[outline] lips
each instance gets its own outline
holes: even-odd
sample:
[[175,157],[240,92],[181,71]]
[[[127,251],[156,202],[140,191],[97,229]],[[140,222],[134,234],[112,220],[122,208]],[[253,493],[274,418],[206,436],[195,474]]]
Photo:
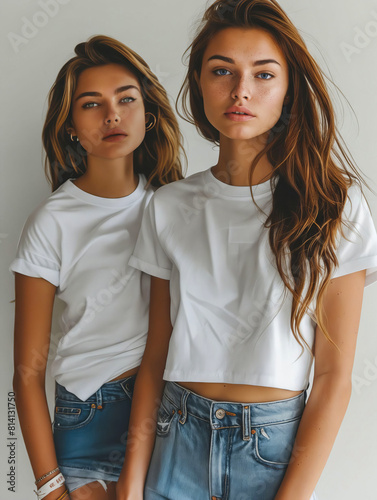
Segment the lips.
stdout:
[[115,140],[116,138],[120,139],[127,136],[127,135],[123,130],[119,128],[114,128],[116,129],[112,129],[106,132],[103,137],[103,140]]
[[231,106],[233,107],[228,108],[224,114],[227,119],[233,122],[246,122],[251,121],[256,116],[252,114],[250,110],[245,107],[235,106]]
[[250,110],[249,110],[245,107],[236,106],[232,106],[226,110],[225,114],[230,115],[241,116],[245,116],[254,117],[256,116],[252,114]]

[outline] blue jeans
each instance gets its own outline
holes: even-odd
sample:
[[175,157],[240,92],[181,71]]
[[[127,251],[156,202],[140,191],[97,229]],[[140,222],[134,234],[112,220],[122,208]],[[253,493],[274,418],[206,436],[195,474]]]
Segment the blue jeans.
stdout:
[[86,484],[97,480],[110,481],[117,481],[123,465],[134,384],[136,375],[104,384],[101,388],[84,402],[56,382],[56,398],[53,427],[55,448],[60,469],[65,478],[68,489],[72,491]]
[[200,396],[172,382],[167,382],[165,388],[157,419],[157,431],[155,445],[145,485],[145,500],[273,500],[277,492],[291,458],[292,447],[305,405],[306,391],[295,397],[279,401],[249,404],[245,403],[217,402]]

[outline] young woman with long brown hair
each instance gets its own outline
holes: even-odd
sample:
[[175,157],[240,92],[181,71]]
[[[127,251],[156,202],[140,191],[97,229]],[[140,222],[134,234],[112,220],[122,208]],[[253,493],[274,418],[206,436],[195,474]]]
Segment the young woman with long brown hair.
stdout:
[[[314,489],[327,460],[350,399],[352,371],[364,286],[377,280],[377,234],[361,188],[361,180],[337,134],[333,109],[322,73],[293,24],[275,0],[217,0],[207,10],[198,33],[191,46],[188,72],[182,91],[185,114],[205,138],[220,147],[217,165],[157,191],[145,212],[137,245],[129,264],[152,275],[148,341],[136,383],[125,464],[117,486],[118,500],[172,500],[213,499],[307,500],[315,498]],[[313,384],[307,402],[306,394],[313,357],[315,361]]]
[[[103,36],[96,36],[75,47],[76,55],[62,67],[50,92],[48,110],[43,132],[43,142],[46,153],[46,166],[54,193],[34,211],[24,227],[16,258],[11,267],[16,276],[15,359],[14,387],[20,423],[36,481],[37,497],[53,500],[66,498],[100,500],[115,498],[115,485],[123,463],[134,380],[145,348],[149,300],[149,277],[127,265],[135,245],[143,213],[156,187],[182,178],[180,157],[181,138],[177,122],[165,91],[142,58],[117,40]],[[45,391],[45,375],[53,306],[55,295],[66,303],[61,320],[62,335],[51,363],[52,374],[56,380],[56,400],[52,433]]]

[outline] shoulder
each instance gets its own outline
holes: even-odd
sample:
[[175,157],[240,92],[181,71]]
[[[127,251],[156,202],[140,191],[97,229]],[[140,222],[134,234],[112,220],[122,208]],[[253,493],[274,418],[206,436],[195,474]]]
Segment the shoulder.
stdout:
[[158,188],[153,197],[154,203],[159,204],[170,203],[173,201],[181,200],[181,201],[187,197],[191,197],[199,192],[205,181],[204,179],[205,171],[193,174],[186,178],[171,183]]
[[359,221],[365,218],[371,218],[371,213],[365,196],[364,191],[361,185],[358,181],[354,181],[348,189],[347,194],[347,198],[344,207],[342,216],[343,222],[348,222]]
[[354,202],[359,203],[365,198],[364,195],[363,189],[359,181],[353,181],[347,192],[347,201],[350,203]]
[[24,229],[32,230],[33,229],[39,230],[47,234],[57,225],[58,216],[59,212],[67,206],[67,201],[70,197],[66,192],[65,186],[68,181],[67,181],[38,205],[30,214],[25,224]]

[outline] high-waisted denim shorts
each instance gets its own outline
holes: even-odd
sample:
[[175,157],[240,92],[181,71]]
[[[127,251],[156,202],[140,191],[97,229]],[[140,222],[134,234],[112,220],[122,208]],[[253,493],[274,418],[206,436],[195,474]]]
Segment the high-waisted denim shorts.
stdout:
[[[144,500],[273,500],[278,490],[291,457],[292,448],[305,405],[306,391],[295,397],[289,399],[263,403],[238,403],[214,401],[200,396],[173,382],[167,382],[165,388],[157,419],[157,435],[145,487]],[[313,493],[312,500],[316,498]]]
[[100,389],[84,402],[56,382],[56,398],[53,427],[55,448],[60,469],[65,478],[68,489],[72,491],[94,481],[117,481],[123,465],[133,390],[136,375],[104,384]]

